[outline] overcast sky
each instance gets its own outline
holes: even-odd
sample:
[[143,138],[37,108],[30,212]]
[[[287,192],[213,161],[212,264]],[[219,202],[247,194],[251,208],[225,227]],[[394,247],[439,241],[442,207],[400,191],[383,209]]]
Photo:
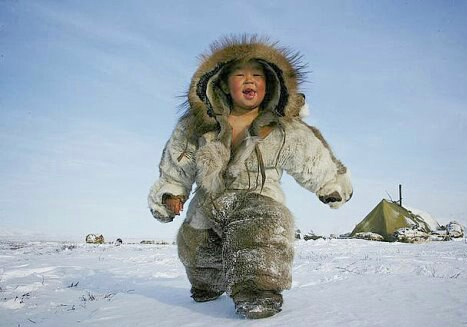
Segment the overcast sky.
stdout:
[[194,1],[96,0],[78,1],[4,1],[0,2],[0,230],[29,230],[49,235],[58,234],[81,238],[88,233],[101,233],[110,237],[147,237],[172,240],[184,216],[169,224],[160,224],[152,218],[147,208],[147,192],[158,175],[158,164],[162,150],[179,116],[178,107],[199,62],[197,56],[207,50],[211,42],[227,34],[259,33],[301,52],[310,72],[302,88],[312,109],[307,122],[320,128],[337,155],[351,169],[355,191],[352,200],[339,210],[331,210],[285,175],[283,182],[288,205],[295,215],[298,229],[324,234],[349,232],[383,198],[398,199],[398,185],[403,184],[404,204],[428,212],[443,224],[454,219],[467,224],[467,1],[457,1]]

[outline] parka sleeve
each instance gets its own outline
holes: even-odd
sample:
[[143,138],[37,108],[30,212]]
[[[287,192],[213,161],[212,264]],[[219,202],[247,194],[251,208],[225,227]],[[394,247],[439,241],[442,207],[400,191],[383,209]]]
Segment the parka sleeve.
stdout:
[[327,204],[332,208],[338,208],[352,197],[353,191],[350,179],[350,172],[340,161],[336,159],[329,146],[317,128],[310,126],[299,120],[295,120],[288,124],[284,129],[284,135],[285,139],[283,148],[279,155],[279,165],[302,186],[308,190],[315,193],[321,201]]
[[182,120],[176,127],[164,149],[159,167],[160,174],[159,178],[153,185],[150,190],[148,197],[148,204],[152,214],[157,219],[162,222],[171,222],[175,216],[173,212],[167,209],[162,203],[164,198],[169,195],[180,197],[184,203],[188,198],[196,175],[196,165],[194,159],[196,150],[196,146],[186,135],[186,127]]

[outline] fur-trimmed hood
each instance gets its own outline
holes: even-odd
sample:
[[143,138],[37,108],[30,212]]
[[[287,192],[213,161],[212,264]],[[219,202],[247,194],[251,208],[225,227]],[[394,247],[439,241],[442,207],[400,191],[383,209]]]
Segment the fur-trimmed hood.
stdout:
[[209,131],[217,130],[222,134],[227,130],[226,120],[230,112],[229,96],[222,89],[220,80],[224,77],[226,68],[233,63],[254,60],[258,61],[264,68],[267,80],[266,96],[261,107],[260,117],[266,113],[276,118],[282,117],[291,118],[299,116],[300,111],[304,104],[304,96],[299,91],[299,85],[304,79],[304,67],[301,63],[301,56],[297,53],[279,46],[277,42],[272,42],[264,37],[243,35],[239,37],[226,37],[211,44],[209,52],[201,56],[201,62],[199,67],[192,77],[188,93],[187,110],[183,118],[189,118],[193,127],[194,136],[199,136]]

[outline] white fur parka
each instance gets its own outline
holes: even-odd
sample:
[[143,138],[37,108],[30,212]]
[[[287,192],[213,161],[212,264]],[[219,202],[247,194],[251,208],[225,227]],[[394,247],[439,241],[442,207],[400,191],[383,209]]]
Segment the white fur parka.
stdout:
[[[184,200],[189,198],[193,185],[197,184],[196,199],[191,202],[187,215],[187,222],[196,229],[211,228],[213,223],[200,207],[207,204],[216,206],[216,210],[222,210],[213,200],[226,193],[239,192],[253,192],[269,197],[280,203],[284,203],[284,195],[280,185],[281,177],[284,171],[293,177],[301,186],[314,193],[324,202],[336,209],[348,200],[353,193],[348,169],[336,158],[319,131],[303,122],[300,113],[305,105],[304,96],[298,91],[298,86],[303,77],[299,56],[266,40],[245,37],[237,39],[226,39],[213,45],[209,54],[202,57],[202,63],[193,77],[188,94],[187,111],[177,125],[164,150],[160,165],[160,177],[151,188],[148,201],[153,216],[164,222],[172,221],[175,215],[163,205],[163,198],[168,195],[179,196]],[[260,114],[245,135],[241,144],[234,149],[231,146],[231,129],[227,121],[230,108],[228,95],[223,92],[221,85],[224,69],[233,62],[255,59],[263,65],[267,79],[267,97],[261,107]]]

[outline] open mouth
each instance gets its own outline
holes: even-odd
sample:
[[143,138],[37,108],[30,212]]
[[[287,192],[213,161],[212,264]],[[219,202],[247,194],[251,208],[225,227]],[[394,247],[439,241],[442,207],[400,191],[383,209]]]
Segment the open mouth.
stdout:
[[242,91],[243,95],[244,93],[245,98],[249,99],[253,99],[255,97],[256,93],[256,91],[250,88],[248,88]]

